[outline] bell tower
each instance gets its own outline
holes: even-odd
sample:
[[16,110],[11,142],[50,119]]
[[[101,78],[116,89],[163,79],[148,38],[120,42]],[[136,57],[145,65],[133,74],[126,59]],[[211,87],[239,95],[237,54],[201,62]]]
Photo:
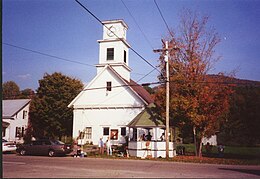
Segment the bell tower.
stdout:
[[131,70],[128,65],[129,65],[129,51],[130,45],[127,43],[126,38],[126,32],[128,28],[127,24],[122,20],[110,20],[108,21],[102,21],[103,25],[103,38],[102,40],[98,40],[99,44],[99,63],[100,64],[96,65],[97,69],[97,73],[99,73],[106,65],[110,65],[118,74],[122,76],[125,80],[130,81],[130,72]]

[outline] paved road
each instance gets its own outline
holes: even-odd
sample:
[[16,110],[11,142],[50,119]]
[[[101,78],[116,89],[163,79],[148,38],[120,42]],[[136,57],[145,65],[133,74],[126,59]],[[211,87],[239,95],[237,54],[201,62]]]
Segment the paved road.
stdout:
[[152,161],[143,160],[113,159],[89,158],[58,157],[53,158],[41,156],[19,156],[15,154],[3,154],[3,177],[6,178],[80,178],[93,178],[97,177],[108,178],[126,178],[138,177],[161,178],[196,178],[200,177],[207,178],[260,178],[260,166],[246,166],[224,165],[201,164],[187,163]]

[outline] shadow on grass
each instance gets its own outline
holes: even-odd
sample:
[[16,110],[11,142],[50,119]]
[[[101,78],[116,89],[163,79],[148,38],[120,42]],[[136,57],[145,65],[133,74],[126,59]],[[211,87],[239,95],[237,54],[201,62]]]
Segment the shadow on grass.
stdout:
[[256,170],[244,169],[239,169],[225,168],[218,168],[221,170],[225,170],[234,171],[242,173],[252,174],[255,175],[260,176],[260,170]]
[[213,154],[204,154],[203,152],[203,156],[205,157],[214,158],[218,158],[233,159],[243,159],[252,160],[256,159],[256,156],[250,155],[243,155],[235,154],[225,153],[221,156],[218,155],[220,154],[211,153]]

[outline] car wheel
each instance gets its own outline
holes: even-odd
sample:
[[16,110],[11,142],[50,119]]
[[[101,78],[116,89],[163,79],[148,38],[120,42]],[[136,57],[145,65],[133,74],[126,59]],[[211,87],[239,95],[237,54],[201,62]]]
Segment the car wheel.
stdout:
[[48,156],[53,157],[55,154],[56,153],[52,150],[51,149],[48,153]]
[[23,149],[19,152],[20,154],[20,155],[24,156],[26,153],[27,152]]

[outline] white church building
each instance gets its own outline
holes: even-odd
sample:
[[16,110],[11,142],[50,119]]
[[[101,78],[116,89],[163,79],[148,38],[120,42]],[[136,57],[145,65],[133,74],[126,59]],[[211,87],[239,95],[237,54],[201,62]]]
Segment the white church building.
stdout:
[[97,74],[94,78],[75,98],[67,107],[73,108],[73,138],[77,139],[81,136],[83,144],[88,142],[97,145],[100,138],[103,137],[103,142],[110,136],[112,144],[117,144],[124,141],[124,137],[129,135],[131,139],[131,133],[127,125],[153,101],[150,95],[143,87],[139,85],[130,78],[130,74],[131,70],[129,66],[129,48],[130,46],[126,40],[126,32],[128,28],[127,24],[122,20],[113,20],[109,21],[103,21],[103,40],[98,40],[99,46],[99,62],[96,66],[97,70]]

